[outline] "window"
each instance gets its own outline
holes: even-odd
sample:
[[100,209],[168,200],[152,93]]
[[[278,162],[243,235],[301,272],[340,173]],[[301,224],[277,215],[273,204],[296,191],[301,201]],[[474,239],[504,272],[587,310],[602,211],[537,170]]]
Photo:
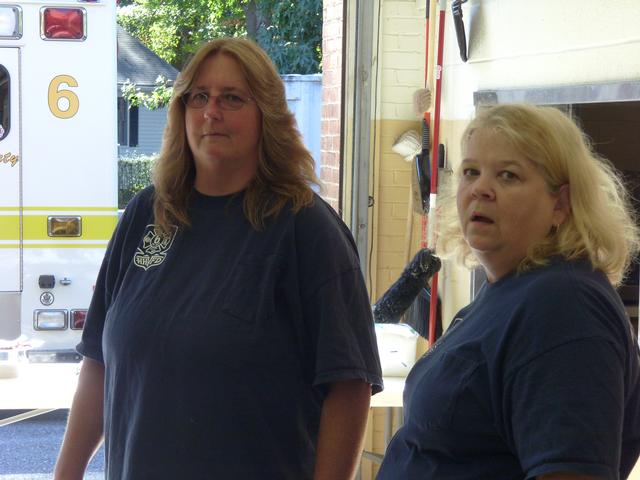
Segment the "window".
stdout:
[[9,73],[4,66],[0,65],[0,140],[4,139],[8,134],[10,130],[10,118],[11,120],[10,111],[10,78]]
[[135,147],[138,145],[139,119],[139,112],[138,107],[130,107],[122,97],[118,97],[118,144],[123,147]]

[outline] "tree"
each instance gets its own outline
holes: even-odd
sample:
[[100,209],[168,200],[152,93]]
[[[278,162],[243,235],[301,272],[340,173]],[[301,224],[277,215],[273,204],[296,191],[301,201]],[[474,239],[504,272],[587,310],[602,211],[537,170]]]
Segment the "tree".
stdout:
[[213,25],[213,12],[219,2],[212,0],[175,0],[169,1],[147,0],[134,0],[132,4],[118,7],[118,23],[128,32],[166,61],[179,69],[185,64],[189,56],[195,49],[198,44],[212,37],[211,25]]
[[143,106],[150,110],[154,110],[165,106],[169,103],[173,89],[169,84],[168,79],[162,76],[158,76],[156,80],[154,89],[149,93],[144,92],[128,79],[121,88],[122,95],[127,103],[129,108]]
[[321,71],[322,0],[121,0],[118,9],[118,22],[124,29],[137,38],[158,55],[179,69],[183,67],[190,56],[201,43],[218,37],[246,35],[256,40],[269,54],[281,73],[295,73],[306,74]]
[[281,73],[294,73],[305,74],[316,73],[321,70],[322,14],[322,0],[273,0],[262,2],[264,10],[269,12],[268,16],[263,16],[262,21],[258,26],[255,38],[271,57]]

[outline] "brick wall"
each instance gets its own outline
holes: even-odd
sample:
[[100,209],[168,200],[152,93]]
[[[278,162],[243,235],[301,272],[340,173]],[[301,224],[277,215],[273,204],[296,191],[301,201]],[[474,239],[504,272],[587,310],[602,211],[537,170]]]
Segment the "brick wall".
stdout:
[[338,211],[340,199],[340,167],[341,145],[340,139],[341,123],[341,88],[343,12],[343,0],[323,0],[323,38],[322,42],[323,56],[322,109],[321,128],[321,178],[324,188],[321,196]]

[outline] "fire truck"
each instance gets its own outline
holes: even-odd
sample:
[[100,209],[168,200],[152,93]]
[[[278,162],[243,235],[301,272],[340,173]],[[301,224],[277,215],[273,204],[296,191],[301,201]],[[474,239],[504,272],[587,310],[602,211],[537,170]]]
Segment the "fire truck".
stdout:
[[109,239],[117,222],[117,159],[116,6],[113,0],[70,0],[0,2],[0,366],[22,356],[31,362],[77,360],[74,348],[79,340],[99,267]]

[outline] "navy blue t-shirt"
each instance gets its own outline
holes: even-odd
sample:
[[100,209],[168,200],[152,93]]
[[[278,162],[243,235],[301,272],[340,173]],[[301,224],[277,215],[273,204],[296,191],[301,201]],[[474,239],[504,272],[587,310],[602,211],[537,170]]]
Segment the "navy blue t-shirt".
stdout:
[[313,204],[294,215],[289,208],[270,220],[264,231],[254,231],[242,213],[242,194],[225,197],[209,197],[193,192],[189,209],[191,227],[160,234],[153,229],[152,187],[142,192],[129,204],[108,247],[78,352],[105,364],[105,431],[107,479],[122,480],[196,478],[235,479],[311,479],[321,408],[328,383],[348,379],[361,379],[373,385],[373,392],[381,390],[382,380],[369,301],[350,231],[318,196]]
[[416,364],[408,376],[404,394],[405,422],[390,443],[377,479],[517,480],[530,479],[547,473],[565,471],[611,479],[625,478],[633,467],[640,451],[640,378],[638,345],[619,297],[603,274],[593,270],[587,262],[571,262],[555,259],[551,265],[485,285],[475,301],[460,311],[444,336]]

